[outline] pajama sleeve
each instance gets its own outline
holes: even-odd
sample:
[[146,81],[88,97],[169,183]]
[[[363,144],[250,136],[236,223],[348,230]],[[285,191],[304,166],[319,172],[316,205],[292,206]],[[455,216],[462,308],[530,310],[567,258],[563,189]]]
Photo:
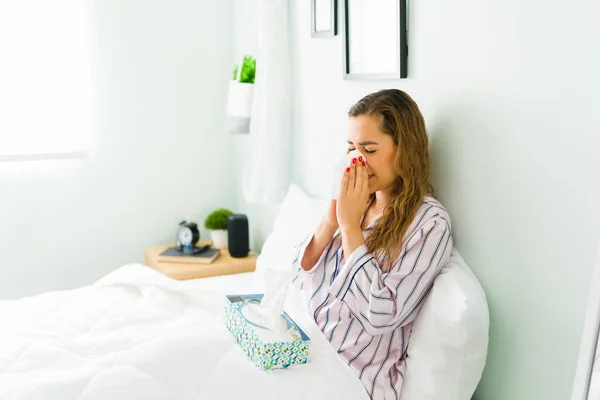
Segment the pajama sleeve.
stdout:
[[399,256],[392,265],[388,273],[382,273],[377,260],[367,249],[366,245],[362,245],[350,254],[329,289],[329,293],[347,305],[353,315],[370,335],[377,335],[394,330],[412,321],[431,287],[435,278],[448,260],[453,247],[450,226],[444,218],[437,218],[429,221],[413,233],[404,244]]
[[292,273],[289,281],[295,286],[299,287],[311,276],[315,273],[315,271],[323,267],[329,255],[334,253],[332,248],[334,243],[333,238],[327,246],[317,262],[310,269],[306,271],[302,268],[301,262],[304,256],[304,254],[314,235],[314,233],[310,233],[304,240],[295,247],[293,260],[292,263]]

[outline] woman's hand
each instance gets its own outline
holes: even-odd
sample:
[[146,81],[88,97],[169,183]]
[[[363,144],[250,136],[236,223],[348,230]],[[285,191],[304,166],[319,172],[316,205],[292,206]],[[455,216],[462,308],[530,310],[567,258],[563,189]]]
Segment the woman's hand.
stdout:
[[369,187],[368,176],[364,160],[354,158],[350,167],[346,169],[342,179],[339,196],[337,203],[337,219],[341,230],[358,228],[360,231],[360,219],[365,210],[367,204],[369,192],[368,185]]

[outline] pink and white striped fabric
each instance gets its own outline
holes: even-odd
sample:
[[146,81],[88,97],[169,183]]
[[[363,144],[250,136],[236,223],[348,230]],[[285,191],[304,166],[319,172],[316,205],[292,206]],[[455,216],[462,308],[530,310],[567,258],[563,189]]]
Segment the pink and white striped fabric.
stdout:
[[[358,375],[372,399],[399,399],[407,364],[406,359],[412,323],[436,277],[450,256],[453,245],[449,215],[440,203],[432,197],[426,196],[402,243],[400,255],[388,273],[382,273],[379,264],[385,259],[377,260],[364,245],[345,257],[339,232],[335,235],[313,268],[307,272],[303,270],[300,263],[313,234],[309,235],[298,247],[293,266],[292,282],[308,291],[309,307],[313,319],[332,345]],[[362,232],[365,239],[373,229],[373,223]]]

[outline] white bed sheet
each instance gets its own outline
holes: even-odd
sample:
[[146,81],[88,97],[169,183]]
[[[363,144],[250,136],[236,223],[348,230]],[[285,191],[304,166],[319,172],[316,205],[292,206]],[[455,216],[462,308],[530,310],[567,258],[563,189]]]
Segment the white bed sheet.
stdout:
[[119,268],[92,285],[68,291],[51,292],[32,297],[0,302],[0,399],[86,399],[256,399],[330,399],[361,400],[369,399],[358,378],[336,353],[296,300],[287,301],[286,310],[311,338],[309,362],[282,370],[262,371],[253,365],[223,324],[223,295],[256,292],[252,273],[179,282],[169,279],[145,266],[134,264]]

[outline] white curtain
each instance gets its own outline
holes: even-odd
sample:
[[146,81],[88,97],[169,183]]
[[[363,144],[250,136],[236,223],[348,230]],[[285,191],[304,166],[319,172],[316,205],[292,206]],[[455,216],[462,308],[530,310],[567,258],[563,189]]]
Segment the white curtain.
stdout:
[[282,200],[286,193],[289,185],[291,127],[290,123],[291,105],[291,72],[288,27],[288,0],[259,0],[258,23],[259,28],[254,100],[250,128],[250,147],[243,179],[243,190],[246,201],[254,204],[277,202]]

